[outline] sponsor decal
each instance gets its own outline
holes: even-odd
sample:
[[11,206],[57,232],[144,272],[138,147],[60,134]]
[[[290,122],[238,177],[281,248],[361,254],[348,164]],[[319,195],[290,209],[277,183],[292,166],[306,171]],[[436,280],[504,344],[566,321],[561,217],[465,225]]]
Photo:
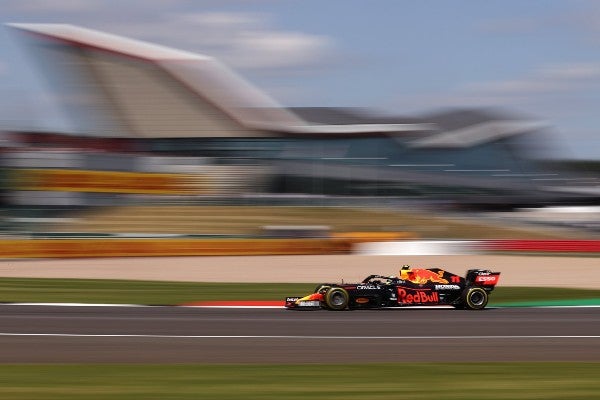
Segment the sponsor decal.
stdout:
[[285,307],[288,308],[292,308],[297,306],[297,301],[302,298],[295,296],[297,297],[286,297],[285,302]]
[[358,285],[357,284],[356,289],[361,290],[375,290],[380,289],[380,286],[376,285]]
[[439,296],[437,292],[426,289],[418,289],[398,288],[399,303],[406,304],[439,304]]
[[479,275],[475,277],[475,282],[484,285],[496,285],[499,279],[499,275]]
[[287,308],[302,307],[320,307],[323,296],[318,293],[314,293],[303,297],[286,297],[285,305]]
[[451,282],[454,283],[460,283],[461,281],[461,277],[457,276],[458,275],[453,275],[451,278]]
[[369,302],[369,299],[368,298],[360,297],[355,300],[356,303],[360,304],[364,304]]
[[320,301],[301,301],[296,304],[300,307],[320,307]]
[[446,284],[444,285],[435,285],[435,290],[460,290],[460,286],[458,285],[450,284]]

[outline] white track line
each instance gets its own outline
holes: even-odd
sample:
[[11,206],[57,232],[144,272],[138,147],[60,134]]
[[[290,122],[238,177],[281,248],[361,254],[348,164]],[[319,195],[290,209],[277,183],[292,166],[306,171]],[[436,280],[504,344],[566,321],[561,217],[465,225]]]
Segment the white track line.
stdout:
[[479,336],[481,335],[465,336],[314,336],[308,335],[304,336],[300,335],[164,335],[142,334],[88,334],[66,333],[26,333],[0,332],[0,336],[41,337],[81,337],[85,338],[89,337],[94,338],[98,337],[105,338],[166,338],[171,339],[175,338],[190,339],[297,339],[320,340],[393,340],[397,339],[404,340],[428,340],[451,339],[461,340],[468,339],[600,339],[600,335],[509,335],[505,336],[501,335]]

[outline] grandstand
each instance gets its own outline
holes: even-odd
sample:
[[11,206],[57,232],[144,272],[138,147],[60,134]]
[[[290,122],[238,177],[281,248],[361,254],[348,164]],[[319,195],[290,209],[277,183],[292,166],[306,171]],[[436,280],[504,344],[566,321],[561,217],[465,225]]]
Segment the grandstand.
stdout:
[[[70,25],[54,24],[10,24],[33,52],[72,123],[70,132],[14,132],[12,146],[2,160],[14,178],[5,199],[12,205],[53,205],[80,206],[135,204],[148,201],[172,201],[241,196],[249,194],[299,193],[337,196],[393,196],[503,205],[558,203],[567,200],[590,200],[585,196],[553,188],[548,182],[558,183],[562,190],[572,177],[546,169],[531,156],[531,144],[547,143],[545,125],[527,118],[488,110],[455,110],[415,117],[380,116],[361,110],[321,108],[285,108],[214,58]],[[77,175],[78,185],[65,184],[65,177]],[[173,179],[172,183],[155,186],[158,179]],[[181,174],[183,181],[176,177],[156,174]],[[147,182],[142,191],[137,180]]]

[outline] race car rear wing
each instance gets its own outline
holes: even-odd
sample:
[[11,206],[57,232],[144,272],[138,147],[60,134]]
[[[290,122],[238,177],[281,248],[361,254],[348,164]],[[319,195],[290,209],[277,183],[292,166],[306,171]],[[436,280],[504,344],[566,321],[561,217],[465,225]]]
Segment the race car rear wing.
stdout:
[[475,284],[473,285],[492,287],[498,283],[500,275],[500,272],[493,272],[489,270],[477,269],[468,270],[466,277],[467,284]]

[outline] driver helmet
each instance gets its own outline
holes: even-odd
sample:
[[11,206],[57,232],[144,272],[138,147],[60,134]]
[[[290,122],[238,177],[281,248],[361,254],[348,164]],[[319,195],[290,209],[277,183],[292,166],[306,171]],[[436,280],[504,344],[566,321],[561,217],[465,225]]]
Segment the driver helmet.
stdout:
[[403,279],[407,279],[408,277],[408,273],[409,273],[411,269],[409,265],[403,265],[400,271],[400,278]]

